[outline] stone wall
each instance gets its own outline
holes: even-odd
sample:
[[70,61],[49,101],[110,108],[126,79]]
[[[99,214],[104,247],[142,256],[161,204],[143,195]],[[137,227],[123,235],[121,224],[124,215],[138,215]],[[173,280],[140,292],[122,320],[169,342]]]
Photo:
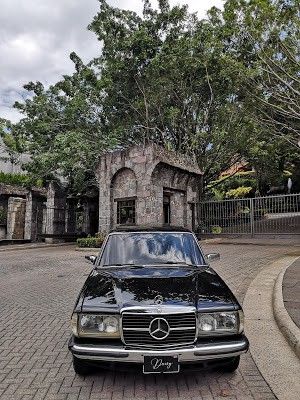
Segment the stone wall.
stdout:
[[[63,241],[65,237],[69,240],[79,235],[90,234],[94,235],[98,230],[98,202],[97,191],[91,190],[87,192],[84,198],[71,197],[67,198],[65,190],[56,183],[51,181],[47,189],[38,187],[28,190],[20,185],[12,185],[0,184],[0,209],[7,211],[7,227],[6,222],[1,225],[1,231],[0,240],[7,239],[22,239],[34,241],[39,240],[44,240],[51,243],[59,241]],[[116,188],[120,187],[121,183],[117,181]]]
[[22,198],[15,198],[11,197],[8,201],[7,227],[7,239],[23,239],[24,237],[25,218],[26,204],[26,200]]
[[0,239],[18,239],[35,240],[37,231],[41,233],[42,225],[42,213],[38,214],[44,201],[46,201],[46,189],[41,187],[35,187],[31,191],[20,185],[0,183],[0,206],[7,211],[7,225],[6,229],[7,233]]
[[99,183],[99,229],[107,231],[117,225],[117,202],[127,199],[135,199],[136,225],[164,225],[163,200],[164,192],[170,197],[170,224],[193,228],[191,204],[196,204],[198,197],[198,190],[201,173],[198,167],[192,160],[172,152],[166,151],[160,147],[151,144],[144,147],[137,146],[127,150],[109,153],[101,156],[98,169]]

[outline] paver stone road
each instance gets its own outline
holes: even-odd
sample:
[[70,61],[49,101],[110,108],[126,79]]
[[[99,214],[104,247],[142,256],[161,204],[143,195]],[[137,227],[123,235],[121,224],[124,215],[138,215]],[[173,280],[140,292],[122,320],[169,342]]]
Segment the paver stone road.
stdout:
[[[70,333],[70,315],[79,290],[93,266],[84,260],[84,253],[75,251],[75,246],[65,246],[0,252],[0,400],[64,400],[87,400],[91,399],[112,400],[136,399],[163,400],[171,399],[190,400],[234,399],[243,400],[258,399],[267,400],[276,398],[256,367],[250,353],[243,356],[238,370],[234,373],[208,372],[187,372],[174,375],[146,376],[140,373],[100,370],[85,378],[75,375],[71,363],[71,356],[66,347]],[[272,247],[231,245],[204,243],[203,247],[206,253],[216,251],[221,253],[221,260],[212,264],[217,271],[224,278],[241,302],[251,281],[263,267],[292,250],[281,246]]]

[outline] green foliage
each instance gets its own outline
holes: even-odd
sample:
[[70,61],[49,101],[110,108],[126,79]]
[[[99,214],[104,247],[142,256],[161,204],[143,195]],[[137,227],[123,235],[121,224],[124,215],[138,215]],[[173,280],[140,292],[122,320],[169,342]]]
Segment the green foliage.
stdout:
[[225,196],[226,195],[217,188],[213,188],[209,190],[207,190],[205,200],[211,199],[218,200],[223,200]]
[[104,231],[100,231],[95,234],[95,237],[91,237],[89,234],[87,238],[81,238],[77,239],[78,248],[79,247],[96,248],[100,248],[105,240],[106,234]]
[[[295,0],[257,0],[253,1],[227,0],[223,12],[214,7],[209,11],[207,20],[199,20],[196,14],[189,13],[187,6],[170,6],[168,0],[159,0],[157,9],[153,8],[149,0],[144,0],[143,15],[111,6],[104,0],[99,0],[100,10],[89,26],[101,42],[101,54],[86,65],[74,52],[70,56],[76,71],[47,89],[39,82],[23,85],[30,95],[24,103],[14,105],[25,117],[15,125],[1,119],[0,133],[11,160],[17,160],[21,153],[31,154],[31,160],[24,166],[32,181],[46,182],[63,176],[70,191],[80,195],[97,184],[96,172],[99,155],[105,152],[151,141],[171,150],[182,152],[196,159],[203,174],[200,190],[200,196],[209,189],[219,196],[242,185],[264,195],[270,186],[280,180],[284,169],[289,169],[299,161],[299,149],[296,142],[300,136],[299,121],[300,106],[299,101],[299,2]],[[256,172],[255,181],[247,178],[217,185],[213,189],[207,187],[233,165],[242,160],[247,160]],[[298,179],[295,167],[290,173]]]
[[246,187],[242,186],[235,189],[232,189],[226,192],[226,198],[243,198],[250,194],[252,190],[253,193],[253,188],[251,187]]
[[246,172],[241,172],[234,175],[223,177],[215,181],[212,181],[208,186],[206,194],[207,198],[213,198],[217,200],[222,200],[227,197],[227,192],[234,190],[241,187],[251,187],[250,195],[254,195],[256,188],[256,171],[248,171]]
[[63,177],[71,192],[82,193],[93,186],[97,186],[97,180],[95,176],[99,156],[103,151],[107,151],[116,145],[112,135],[103,131],[103,122],[104,118],[101,109],[101,102],[102,96],[97,85],[97,75],[91,67],[84,65],[76,54],[72,53],[70,57],[74,63],[76,71],[72,76],[66,76],[60,81],[46,90],[40,82],[35,83],[30,82],[23,87],[33,95],[22,104],[15,102],[15,106],[25,116],[20,122],[11,126],[10,131],[2,134],[8,152],[16,157],[20,154],[27,153],[31,155],[30,161],[21,165],[28,173],[32,181],[44,181],[57,180]]
[[243,176],[239,174],[240,175],[235,175],[230,177],[230,178],[225,179],[220,186],[220,190],[224,191],[225,192],[231,189],[236,189],[239,187],[250,187],[255,188],[256,184],[256,180],[252,178],[243,177]]
[[9,184],[21,185],[29,189],[35,186],[42,187],[44,186],[44,183],[42,179],[35,180],[33,176],[28,174],[14,173],[8,173],[0,171],[0,183]]
[[29,178],[27,175],[23,174],[19,174],[7,173],[0,171],[0,181],[1,183],[12,184],[27,185]]
[[103,42],[103,57],[94,60],[94,66],[100,70],[103,84],[108,95],[103,100],[103,108],[108,121],[107,128],[111,131],[123,132],[123,143],[142,143],[146,140],[153,141],[167,148],[196,156],[199,166],[204,173],[203,184],[207,183],[240,159],[241,149],[246,145],[249,135],[249,124],[244,123],[244,113],[238,110],[239,105],[234,94],[237,90],[239,80],[234,70],[235,60],[228,59],[226,44],[219,37],[219,27],[214,27],[210,21],[199,21],[195,15],[189,13],[186,6],[170,7],[167,1],[159,3],[158,10],[152,9],[148,0],[144,4],[144,10],[142,18],[133,12],[116,9],[101,1],[100,12],[95,17],[90,27]]
[[224,7],[223,18],[223,25],[228,38],[228,51],[237,56],[238,66],[236,70],[237,75],[244,77],[242,82],[243,102],[253,120],[258,122],[261,128],[264,128],[268,136],[273,135],[276,139],[281,138],[290,146],[294,146],[299,152],[298,142],[300,134],[299,114],[300,110],[299,92],[300,88],[299,74],[300,62],[300,23],[299,0],[257,0],[253,1],[235,0],[227,0]]
[[89,248],[99,248],[102,246],[104,239],[105,238],[99,237],[89,237],[85,238],[78,238],[77,241],[78,247]]
[[214,225],[213,227],[212,225],[211,232],[213,234],[218,234],[222,233],[222,227],[218,225]]

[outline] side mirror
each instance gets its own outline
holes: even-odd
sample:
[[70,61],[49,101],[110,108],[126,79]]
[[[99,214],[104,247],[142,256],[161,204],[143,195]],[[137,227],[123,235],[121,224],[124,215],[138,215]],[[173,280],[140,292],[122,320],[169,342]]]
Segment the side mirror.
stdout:
[[210,253],[205,255],[206,257],[209,261],[218,260],[220,259],[220,254],[218,253]]
[[95,264],[95,262],[97,258],[97,256],[93,255],[85,255],[85,259],[89,261],[93,264]]

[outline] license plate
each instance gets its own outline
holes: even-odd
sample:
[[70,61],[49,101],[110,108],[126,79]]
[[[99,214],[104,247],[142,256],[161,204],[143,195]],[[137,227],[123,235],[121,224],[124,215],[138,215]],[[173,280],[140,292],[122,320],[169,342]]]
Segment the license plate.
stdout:
[[179,371],[178,357],[179,356],[176,355],[172,356],[144,356],[144,360],[143,371],[145,374],[156,373],[178,373]]

